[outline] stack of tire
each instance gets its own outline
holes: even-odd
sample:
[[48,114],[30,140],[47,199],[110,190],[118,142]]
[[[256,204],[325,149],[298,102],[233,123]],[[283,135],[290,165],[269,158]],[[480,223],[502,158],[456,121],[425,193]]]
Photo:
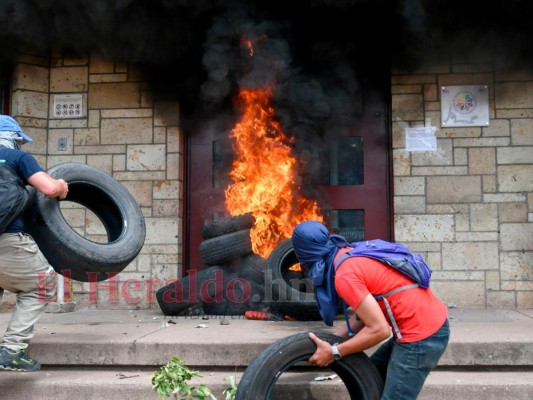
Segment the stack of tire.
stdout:
[[319,312],[314,292],[314,287],[311,280],[300,267],[293,248],[291,239],[286,239],[279,244],[268,257],[266,265],[265,282],[265,291],[273,300],[269,305],[272,311],[279,315],[302,321],[321,320],[321,316]]
[[[274,301],[270,304],[270,308],[275,312],[293,319],[303,321],[307,321],[322,320],[315,297],[314,288],[311,280],[303,270],[299,267],[299,263],[293,248],[291,239],[286,239],[277,245],[268,258],[267,262],[265,293],[271,293]],[[343,307],[340,302],[337,313],[343,313]]]
[[251,213],[223,219],[203,225],[202,230],[203,240],[200,245],[199,250],[202,261],[207,267],[200,270],[190,270],[188,275],[156,291],[156,298],[162,311],[166,315],[177,315],[199,310],[208,315],[242,315],[249,310],[263,310],[265,279],[266,260],[253,252],[250,236],[250,229],[256,221]]
[[253,252],[250,236],[250,230],[256,221],[251,213],[242,215],[223,219],[203,225],[202,231],[203,240],[199,248],[201,260],[208,266],[200,271],[191,271],[190,274],[158,290],[155,296],[164,315],[177,315],[201,308],[204,314],[213,315],[242,315],[249,310],[257,310],[266,312],[277,319],[287,317],[297,320],[321,320],[314,294],[314,288],[310,279],[297,266],[298,262],[290,239],[283,240],[272,252],[266,260]]

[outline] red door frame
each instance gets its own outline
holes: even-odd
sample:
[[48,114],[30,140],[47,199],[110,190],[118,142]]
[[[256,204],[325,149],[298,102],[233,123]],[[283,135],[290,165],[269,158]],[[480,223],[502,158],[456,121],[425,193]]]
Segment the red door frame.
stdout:
[[[225,201],[224,188],[211,188],[207,192],[204,186],[205,180],[202,181],[191,178],[191,170],[201,171],[213,181],[212,170],[213,172],[213,149],[212,144],[220,130],[226,131],[225,128],[218,126],[208,128],[202,126],[202,131],[195,138],[196,142],[192,145],[192,135],[188,135],[186,140],[187,146],[186,179],[184,231],[182,244],[183,260],[183,273],[190,268],[193,269],[202,269],[204,266],[200,259],[198,250],[195,252],[191,251],[191,242],[199,244],[202,240],[201,231],[203,225],[211,221],[203,219],[201,213],[195,213],[191,212],[191,203],[198,205],[201,210],[208,206],[211,213],[218,212],[225,213]],[[191,154],[193,147],[196,153],[194,158]],[[200,138],[200,143],[196,140]]]
[[[365,239],[380,238],[386,240],[393,240],[393,218],[392,153],[390,135],[390,93],[387,88],[377,87],[378,95],[374,92],[363,101],[363,121],[352,136],[362,136],[364,143],[364,184],[355,186],[326,186],[321,188],[328,198],[330,209],[365,209]],[[224,188],[205,190],[206,179],[202,180],[191,178],[191,170],[202,171],[203,176],[212,180],[213,160],[213,153],[212,143],[220,129],[203,127],[202,132],[198,132],[194,139],[192,134],[187,136],[187,156],[185,180],[184,228],[182,237],[183,273],[190,269],[200,269],[205,268],[199,257],[199,251],[190,251],[191,242],[197,245],[201,242],[201,230],[203,225],[208,222],[199,212],[191,212],[192,207],[203,211],[208,206],[210,212],[225,212],[224,204],[225,200]],[[387,205],[375,201],[376,196],[380,197]],[[190,153],[195,150],[195,157]],[[385,176],[386,184],[382,183]]]
[[[365,216],[365,239],[372,239],[379,238],[385,240],[393,240],[392,217],[392,181],[390,131],[388,103],[370,96],[364,99],[362,119],[353,135],[363,137],[364,155],[364,183],[360,185],[327,186],[321,188],[327,195],[330,208],[338,210],[363,209]],[[382,199],[388,203],[388,207],[384,207],[383,203],[375,201],[376,197]],[[376,132],[387,132],[387,135],[376,134]],[[389,184],[383,185],[383,176]]]

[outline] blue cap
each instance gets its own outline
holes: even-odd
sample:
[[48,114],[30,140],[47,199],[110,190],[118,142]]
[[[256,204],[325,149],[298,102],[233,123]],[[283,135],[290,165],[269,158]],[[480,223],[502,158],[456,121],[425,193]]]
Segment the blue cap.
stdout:
[[16,120],[9,116],[5,115],[0,115],[0,131],[5,131],[14,132],[16,133],[27,142],[31,142],[32,138],[25,134],[20,127]]

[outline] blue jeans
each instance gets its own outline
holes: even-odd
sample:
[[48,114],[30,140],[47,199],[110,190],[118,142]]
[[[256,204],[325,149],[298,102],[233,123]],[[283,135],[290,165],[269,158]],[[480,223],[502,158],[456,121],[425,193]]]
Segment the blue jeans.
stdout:
[[433,335],[421,341],[408,343],[398,343],[394,337],[390,339],[376,350],[371,359],[384,379],[385,385],[381,400],[415,400],[419,394],[430,371],[437,366],[439,360],[447,347],[450,331],[447,319],[442,327]]

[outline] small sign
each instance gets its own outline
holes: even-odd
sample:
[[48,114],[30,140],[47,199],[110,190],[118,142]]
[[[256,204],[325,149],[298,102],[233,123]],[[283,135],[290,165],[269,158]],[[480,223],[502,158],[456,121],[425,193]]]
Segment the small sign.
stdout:
[[441,88],[441,120],[442,127],[489,126],[489,112],[488,89],[488,85],[471,85],[469,86],[445,86]]
[[436,131],[436,127],[428,127],[419,127],[405,128],[406,148],[407,151],[415,152],[416,151],[437,151],[437,142],[435,133]]
[[54,117],[59,118],[78,118],[82,117],[83,112],[82,103],[82,94],[67,94],[63,95],[54,95],[53,109]]

